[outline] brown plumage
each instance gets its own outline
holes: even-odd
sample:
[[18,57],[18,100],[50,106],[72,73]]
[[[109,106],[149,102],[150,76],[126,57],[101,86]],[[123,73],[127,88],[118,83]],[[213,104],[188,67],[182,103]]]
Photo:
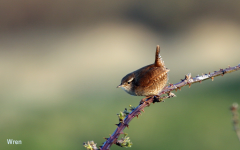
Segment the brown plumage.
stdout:
[[155,61],[154,63],[141,68],[133,72],[128,74],[124,77],[122,78],[121,83],[118,87],[122,88],[128,93],[135,96],[148,96],[146,97],[157,95],[160,93],[165,86],[168,80],[168,76],[166,72],[171,71],[165,67],[164,63],[161,58],[160,54],[160,49],[159,44],[156,48]]

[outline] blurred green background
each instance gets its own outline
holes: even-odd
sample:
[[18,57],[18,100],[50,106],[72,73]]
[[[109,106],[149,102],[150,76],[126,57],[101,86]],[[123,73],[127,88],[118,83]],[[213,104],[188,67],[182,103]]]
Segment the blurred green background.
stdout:
[[[0,124],[0,150],[31,150],[54,149],[63,150],[68,149],[75,150],[84,149],[82,143],[93,139],[100,146],[104,141],[103,137],[108,137],[117,127],[113,124],[118,123],[117,113],[130,105],[136,106],[143,97],[136,97],[128,95],[121,89],[116,89],[122,77],[128,73],[146,65],[153,63],[156,44],[160,44],[162,57],[169,70],[169,83],[178,83],[186,74],[191,72],[193,76],[214,71],[229,66],[234,66],[240,63],[240,1],[225,0],[213,1],[202,0],[134,1],[104,1],[54,0],[50,1],[40,0],[7,1],[1,0],[0,5]],[[191,88],[185,87],[180,91],[174,93],[178,96],[163,103],[152,105],[138,119],[134,119],[130,124],[130,128],[125,130],[133,143],[132,150],[143,149],[198,150],[213,149],[224,150],[228,149],[235,150],[239,149],[240,145],[231,123],[231,114],[229,108],[234,101],[239,103],[240,83],[240,71],[215,78],[213,82],[209,80],[205,81],[200,84],[193,84]],[[7,145],[7,139],[22,140],[22,145]],[[110,149],[123,149],[114,145]]]

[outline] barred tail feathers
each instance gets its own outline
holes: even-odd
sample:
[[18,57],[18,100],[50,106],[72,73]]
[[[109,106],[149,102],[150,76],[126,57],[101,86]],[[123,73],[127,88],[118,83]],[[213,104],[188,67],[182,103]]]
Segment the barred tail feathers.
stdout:
[[165,67],[164,62],[161,57],[160,54],[160,47],[158,44],[156,48],[155,61],[155,66],[159,67],[163,66],[161,67]]

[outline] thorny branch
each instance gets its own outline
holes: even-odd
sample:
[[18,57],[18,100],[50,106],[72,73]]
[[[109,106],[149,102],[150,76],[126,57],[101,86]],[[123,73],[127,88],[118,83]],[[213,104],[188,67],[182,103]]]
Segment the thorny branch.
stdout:
[[236,103],[234,103],[230,108],[231,111],[233,116],[232,120],[233,122],[233,126],[239,140],[240,142],[240,131],[239,126],[238,111],[238,104]]
[[[155,97],[155,96],[148,99],[141,104],[139,104],[136,108],[132,107],[131,108],[132,111],[129,114],[127,113],[124,119],[119,117],[120,122],[121,123],[117,124],[117,128],[114,132],[109,138],[105,138],[106,140],[100,148],[100,150],[109,150],[112,144],[120,145],[121,144],[121,140],[117,140],[120,135],[120,134],[124,134],[123,131],[126,127],[129,127],[129,123],[134,117],[138,117],[144,109],[146,106],[150,106],[151,103],[160,102],[167,98],[170,98],[175,96],[176,95],[170,92],[174,90],[176,91],[179,89],[180,91],[183,86],[189,85],[190,88],[193,83],[201,82],[200,83],[205,80],[210,79],[214,80],[214,77],[221,76],[219,75],[223,76],[225,74],[240,70],[240,64],[236,65],[238,66],[233,67],[229,67],[225,69],[220,69],[219,71],[215,71],[211,73],[205,74],[200,75],[202,76],[197,76],[193,78],[190,73],[186,75],[184,79],[181,79],[181,82],[174,84],[170,84],[163,89],[159,94],[160,98]],[[95,146],[87,149],[93,150],[96,150],[96,147],[93,143],[91,144]],[[167,94],[167,96],[162,96],[163,94]],[[87,148],[86,143],[84,143],[86,148]]]

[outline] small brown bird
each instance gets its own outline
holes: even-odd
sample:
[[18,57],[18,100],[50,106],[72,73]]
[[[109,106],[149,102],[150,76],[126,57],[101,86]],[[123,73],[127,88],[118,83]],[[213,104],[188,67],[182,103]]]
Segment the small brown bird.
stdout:
[[164,63],[161,58],[160,53],[160,48],[157,44],[155,57],[155,61],[154,63],[141,68],[126,75],[126,76],[122,78],[121,83],[117,88],[120,87],[124,89],[128,94],[135,96],[145,96],[147,97],[142,100],[144,100],[150,97],[158,95],[162,90],[165,86],[168,80],[168,76],[167,74],[170,70],[165,67]]

